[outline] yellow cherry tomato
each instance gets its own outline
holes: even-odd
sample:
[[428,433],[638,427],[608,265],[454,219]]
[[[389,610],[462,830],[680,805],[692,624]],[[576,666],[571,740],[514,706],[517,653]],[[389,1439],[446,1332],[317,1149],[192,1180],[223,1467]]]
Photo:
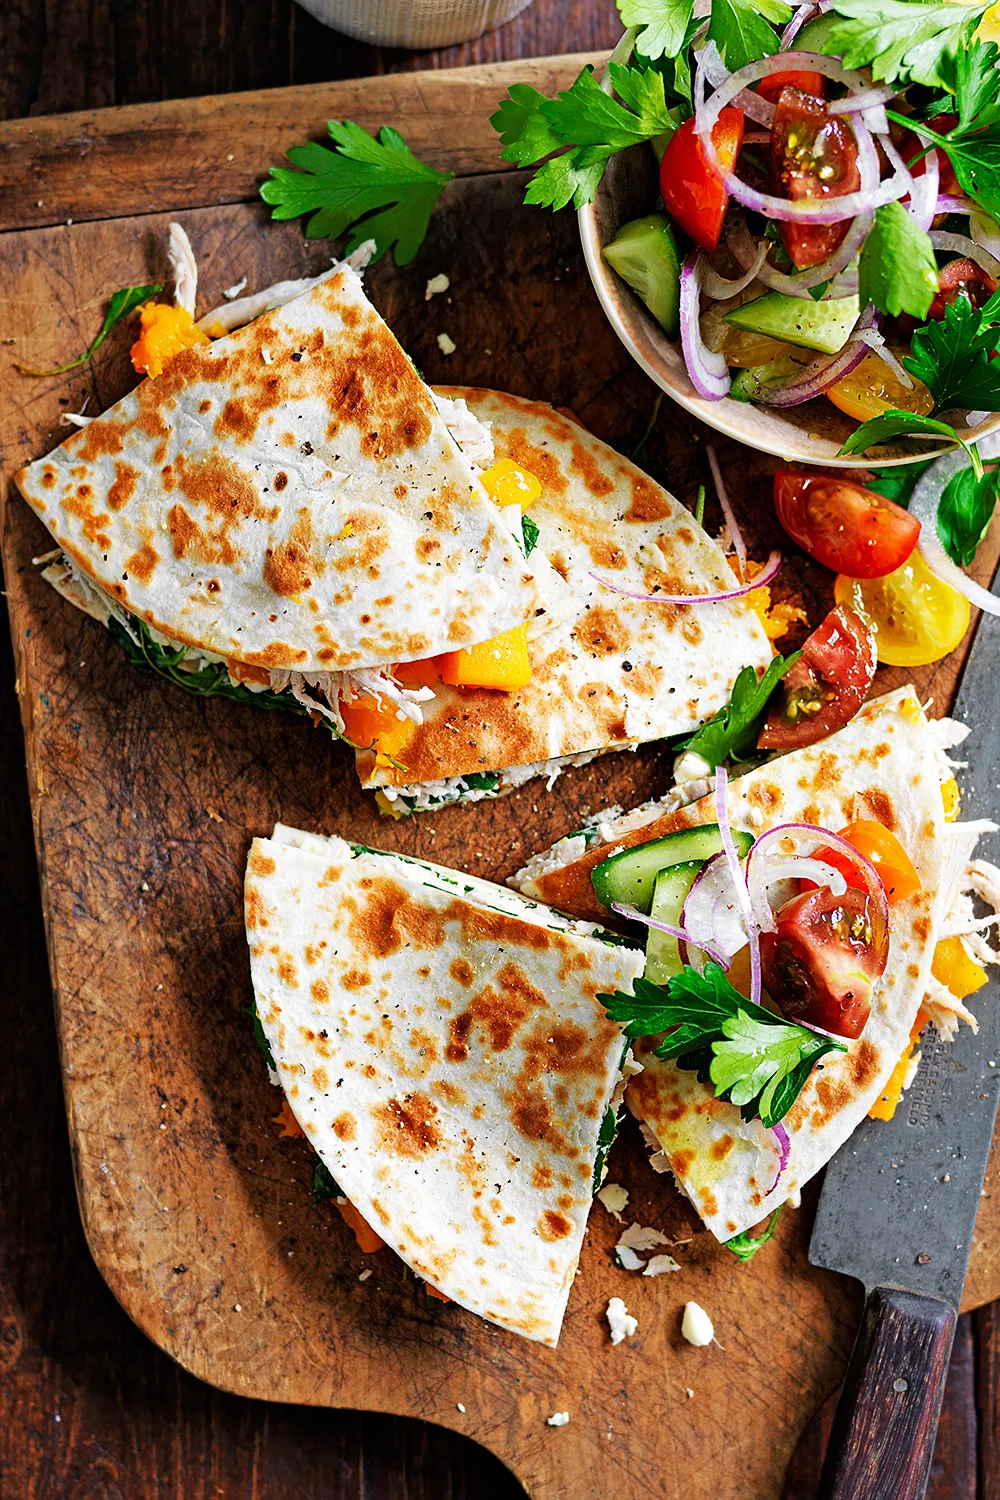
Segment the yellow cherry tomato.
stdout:
[[1000,46],[1000,4],[993,4],[986,11],[983,16],[974,38],[985,43],[991,41],[995,42]]
[[934,407],[934,398],[927,387],[913,376],[913,389],[906,388],[884,361],[873,352],[866,356],[853,371],[829,387],[825,394],[833,404],[850,416],[861,422],[877,416],[890,409],[900,409],[928,416]]
[[480,475],[481,483],[495,503],[502,508],[515,503],[525,510],[538,499],[542,491],[542,485],[535,475],[509,459],[502,457]]
[[888,665],[916,666],[939,661],[958,645],[970,624],[970,605],[965,597],[930,571],[917,548],[902,567],[883,577],[870,579],[853,579],[839,574],[835,586],[836,602],[852,607],[866,617],[874,632],[879,660]]

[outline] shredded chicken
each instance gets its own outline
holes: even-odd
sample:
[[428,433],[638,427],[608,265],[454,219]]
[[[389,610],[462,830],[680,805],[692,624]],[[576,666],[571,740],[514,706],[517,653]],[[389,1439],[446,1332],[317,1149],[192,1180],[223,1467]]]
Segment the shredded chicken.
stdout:
[[[946,869],[945,890],[952,892],[938,938],[958,937],[971,958],[982,966],[1000,963],[1000,953],[987,942],[985,933],[1000,921],[1000,870],[990,862],[969,858],[979,832],[992,830],[996,825],[984,822],[952,825],[956,848],[962,860],[958,874],[953,871],[951,858]],[[922,1005],[944,1040],[952,1040],[957,1033],[959,1020],[965,1020],[976,1032],[978,1028],[974,1015],[945,986],[931,975]],[[990,915],[976,917],[974,897],[990,908]]]
[[495,453],[491,432],[491,424],[482,422],[471,413],[464,398],[448,398],[435,393],[434,400],[451,434],[471,463],[484,470],[493,465]]
[[176,306],[185,309],[193,318],[195,310],[198,279],[198,266],[187,233],[179,223],[171,222],[169,226],[168,258],[174,283],[174,302]]

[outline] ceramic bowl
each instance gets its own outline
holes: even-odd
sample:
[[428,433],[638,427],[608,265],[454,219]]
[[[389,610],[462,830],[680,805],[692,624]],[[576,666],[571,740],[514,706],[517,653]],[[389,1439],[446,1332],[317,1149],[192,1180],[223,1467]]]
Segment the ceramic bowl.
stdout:
[[[825,467],[878,468],[938,455],[949,446],[916,441],[887,444],[862,456],[838,458],[838,450],[858,425],[824,398],[780,411],[727,398],[709,402],[698,395],[687,374],[679,342],[670,341],[640,299],[604,260],[601,250],[627,221],[652,211],[658,197],[656,161],[650,148],[643,144],[611,157],[594,201],[579,211],[578,218],[586,264],[599,300],[616,333],[645,372],[676,402],[714,429],[753,448],[794,463],[820,464]],[[978,426],[958,428],[971,441],[1000,429],[1000,413],[993,413]]]

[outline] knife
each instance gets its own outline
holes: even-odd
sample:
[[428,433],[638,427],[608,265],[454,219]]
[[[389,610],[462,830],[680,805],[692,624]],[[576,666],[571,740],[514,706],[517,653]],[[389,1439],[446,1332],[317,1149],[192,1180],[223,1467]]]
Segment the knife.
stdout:
[[[918,1074],[889,1122],[865,1121],[828,1165],[810,1246],[810,1263],[857,1278],[865,1287],[865,1311],[846,1373],[819,1487],[818,1500],[922,1500],[926,1490],[953,1337],[1000,1096],[1000,983],[994,980],[974,997],[979,1034],[963,1023],[954,1042],[944,1043],[932,1027],[924,1031]],[[997,790],[1000,786],[1000,671],[1000,617],[982,616],[952,714],[972,727],[962,800],[972,816],[999,819]],[[990,835],[985,855],[996,858],[997,835]]]

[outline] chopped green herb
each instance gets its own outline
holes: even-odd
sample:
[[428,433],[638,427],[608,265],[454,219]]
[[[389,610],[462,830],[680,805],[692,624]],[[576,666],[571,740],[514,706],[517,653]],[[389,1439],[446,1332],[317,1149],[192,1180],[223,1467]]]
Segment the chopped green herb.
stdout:
[[146,301],[162,292],[164,283],[122,288],[112,295],[105,318],[97,335],[87,349],[78,358],[63,366],[50,369],[37,369],[15,362],[15,367],[20,373],[35,376],[46,376],[65,373],[79,367],[91,358],[117,324]]
[[618,1126],[617,1117],[613,1107],[609,1107],[604,1116],[599,1132],[593,1178],[592,1191],[595,1196],[602,1184],[607,1156],[616,1138]]
[[755,752],[762,721],[771,697],[781,679],[802,654],[799,650],[786,657],[776,656],[769,664],[762,678],[758,681],[755,670],[749,666],[742,669],[734,684],[729,704],[692,735],[678,742],[676,748],[696,752],[714,767],[731,758],[737,761],[748,759]]
[[664,987],[641,978],[634,981],[634,994],[599,995],[610,1019],[626,1024],[629,1039],[666,1032],[654,1054],[659,1057],[676,1059],[678,1067],[697,1070],[700,1078],[713,1084],[716,1097],[727,1099],[741,1108],[744,1119],[759,1118],[768,1129],[785,1117],[798,1097],[815,1064],[832,1051],[846,1052],[846,1045],[800,1025],[788,1022],[744,998],[728,981],[720,965],[708,961],[702,974],[687,966]]
[[377,139],[353,122],[330,120],[326,126],[335,146],[332,150],[314,141],[290,149],[286,154],[298,171],[273,166],[259,194],[271,206],[273,219],[283,220],[311,214],[305,233],[309,238],[337,239],[350,228],[346,249],[348,254],[368,239],[376,241],[375,259],[392,247],[396,265],[410,263],[427,234],[430,216],[443,189],[455,174],[439,171],[416,158],[398,131],[384,125]]
[[313,1181],[313,1192],[316,1200],[322,1202],[342,1195],[339,1186],[320,1157],[317,1155],[314,1166]]
[[248,1015],[252,1020],[254,1040],[261,1055],[271,1072],[277,1072],[275,1062],[254,1002],[250,1001],[241,1008],[244,1014]]
[[539,529],[535,521],[525,514],[522,518],[522,532],[525,558],[529,557],[537,544],[539,534]]
[[776,1230],[783,1205],[776,1209],[763,1233],[757,1236],[752,1235],[749,1231],[745,1231],[724,1242],[725,1247],[733,1253],[743,1263],[750,1261],[768,1242]]
[[699,485],[696,499],[695,512],[695,518],[699,525],[703,525],[706,499],[706,490],[704,485]]
[[874,222],[862,248],[859,265],[859,295],[861,307],[870,302],[885,313],[894,316],[906,313],[920,319],[925,319],[938,289],[938,272],[934,249],[928,234],[897,201],[880,206],[876,211]]

